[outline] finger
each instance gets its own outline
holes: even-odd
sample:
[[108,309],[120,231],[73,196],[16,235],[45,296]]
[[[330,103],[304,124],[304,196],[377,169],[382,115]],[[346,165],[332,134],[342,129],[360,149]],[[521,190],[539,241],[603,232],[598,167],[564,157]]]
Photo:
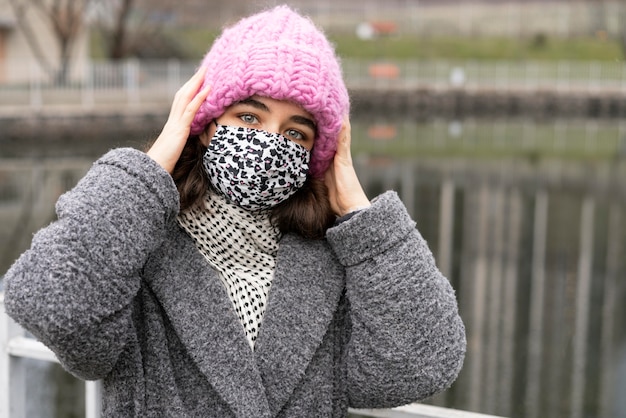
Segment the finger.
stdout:
[[338,158],[339,162],[346,163],[351,163],[351,155],[350,151],[351,141],[351,127],[350,122],[347,116],[344,119],[343,125],[338,137],[338,143],[336,155]]
[[347,142],[348,145],[350,145],[351,139],[351,125],[350,120],[348,115],[345,115],[343,121],[343,126],[345,138]]
[[183,117],[184,121],[191,123],[191,122],[202,104],[206,99],[211,89],[210,86],[206,86],[206,87],[196,94],[194,98],[191,101],[186,107]]
[[332,210],[335,214],[339,212],[337,201],[336,191],[334,163],[331,163],[330,167],[325,171],[324,181],[327,187],[328,193],[329,202]]

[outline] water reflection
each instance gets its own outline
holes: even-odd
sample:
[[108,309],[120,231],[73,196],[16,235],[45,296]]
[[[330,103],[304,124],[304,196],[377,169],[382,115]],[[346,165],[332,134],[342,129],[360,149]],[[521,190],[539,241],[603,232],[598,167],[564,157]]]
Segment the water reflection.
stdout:
[[[623,160],[625,124],[612,120],[495,120],[363,121],[353,121],[355,163],[370,197],[390,188],[398,191],[437,258],[438,264],[457,290],[461,313],[466,323],[469,349],[464,369],[454,387],[429,401],[434,404],[512,417],[625,417],[626,407],[623,400],[626,389],[626,311],[621,302],[625,295],[626,201],[626,164]],[[64,150],[16,149],[2,156],[0,168],[0,271],[4,273],[14,258],[28,245],[32,232],[54,219],[54,201],[86,172],[92,162],[106,147],[97,146],[91,154],[83,151],[72,157],[72,144],[63,144]]]
[[623,183],[625,166],[621,164],[515,160],[499,161],[438,160],[421,158],[407,161],[390,160],[386,168],[373,168],[363,161],[364,178],[372,194],[390,187],[397,189],[411,209],[421,231],[435,253],[439,264],[457,289],[461,312],[467,326],[469,351],[460,379],[448,393],[437,398],[436,403],[470,410],[517,417],[567,416],[578,417],[598,416],[611,417],[625,416],[626,410],[615,411],[624,378],[617,375],[616,366],[626,341],[624,337],[623,279],[625,266],[622,256],[626,242],[626,219]]

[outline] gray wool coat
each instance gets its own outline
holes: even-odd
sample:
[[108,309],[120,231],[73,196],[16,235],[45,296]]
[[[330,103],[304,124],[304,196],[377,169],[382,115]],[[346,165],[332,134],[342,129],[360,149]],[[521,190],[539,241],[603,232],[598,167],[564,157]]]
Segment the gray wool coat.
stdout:
[[74,189],[61,196],[57,204],[58,220],[35,234],[31,247],[17,260],[5,276],[6,312],[54,351],[65,368],[82,379],[103,379],[103,415],[109,417],[345,417],[349,408],[384,408],[410,403],[438,392],[452,384],[462,365],[467,341],[452,287],[436,267],[431,253],[395,192],[387,192],[376,198],[371,208],[328,230],[326,239],[314,241],[287,234],[281,239],[274,279],[258,339],[252,351],[222,283],[175,219],[179,208],[178,195],[172,178],[145,154],[133,149],[115,149],[99,159]]

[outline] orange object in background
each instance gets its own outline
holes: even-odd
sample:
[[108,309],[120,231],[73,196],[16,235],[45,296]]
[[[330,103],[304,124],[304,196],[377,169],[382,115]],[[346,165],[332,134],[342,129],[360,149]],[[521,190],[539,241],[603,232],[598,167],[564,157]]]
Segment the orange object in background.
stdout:
[[397,129],[395,125],[385,125],[379,124],[381,125],[371,125],[367,131],[368,135],[371,139],[378,140],[390,140],[394,139],[397,135]]
[[393,21],[370,21],[369,23],[374,31],[377,35],[388,36],[392,35],[397,33],[398,27],[397,23]]
[[395,163],[394,159],[388,156],[375,155],[368,158],[365,163],[368,168],[385,169],[385,168],[392,167]]
[[380,63],[378,64],[373,64],[369,66],[368,72],[370,76],[374,78],[378,78],[395,79],[399,77],[400,73],[400,69],[396,64],[386,63]]

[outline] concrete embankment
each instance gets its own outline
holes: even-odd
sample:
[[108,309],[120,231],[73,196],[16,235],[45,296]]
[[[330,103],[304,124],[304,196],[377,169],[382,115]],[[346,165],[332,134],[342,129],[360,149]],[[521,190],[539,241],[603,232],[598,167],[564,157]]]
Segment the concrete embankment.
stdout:
[[389,89],[383,90],[362,88],[351,92],[353,107],[361,114],[379,113],[408,115],[416,117],[446,116],[460,118],[469,116],[476,117],[488,117],[523,116],[548,118],[552,117],[613,118],[626,116],[626,92],[607,89],[570,90],[564,91],[545,89],[491,89],[487,88],[471,89],[445,89],[423,87],[410,89]]
[[[572,91],[513,89],[500,90],[483,88],[477,89],[458,89],[422,87],[385,89],[377,88],[360,88],[351,90],[352,112],[355,118],[379,116],[386,119],[403,118],[423,119],[435,116],[452,118],[525,116],[539,118],[567,117],[578,118],[620,118],[626,116],[626,93],[621,91],[601,90]],[[75,106],[44,106],[38,109],[0,106],[0,138],[3,154],[7,154],[12,146],[23,141],[40,141],[43,137],[48,141],[60,141],[86,138],[91,145],[100,140],[110,143],[112,138],[119,138],[122,144],[130,137],[140,141],[146,141],[158,134],[167,117],[169,103],[163,102],[147,104],[95,105],[91,107]]]

